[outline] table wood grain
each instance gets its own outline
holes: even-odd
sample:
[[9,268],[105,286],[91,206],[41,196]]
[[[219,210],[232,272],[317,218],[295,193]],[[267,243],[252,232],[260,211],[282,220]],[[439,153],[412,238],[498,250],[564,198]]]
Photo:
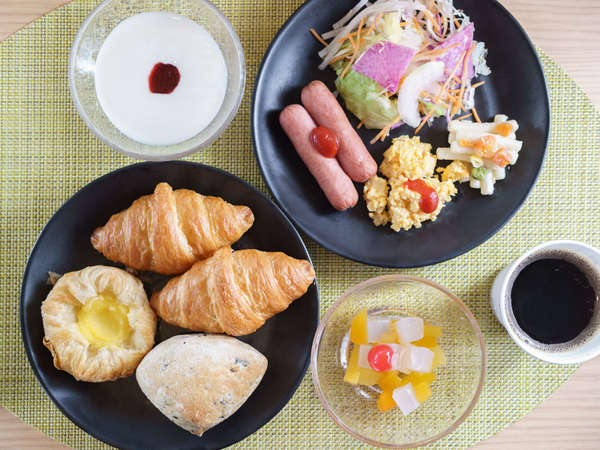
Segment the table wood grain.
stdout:
[[[477,445],[481,449],[505,448],[518,449],[600,449],[600,357],[582,366],[570,380],[533,412],[493,437]],[[600,106],[600,34],[600,0],[501,0],[502,4],[520,21],[534,42],[560,63],[591,98],[596,106]],[[68,2],[70,0],[0,0],[0,41],[42,15]],[[0,449],[66,449],[62,446],[21,421],[0,407]]]

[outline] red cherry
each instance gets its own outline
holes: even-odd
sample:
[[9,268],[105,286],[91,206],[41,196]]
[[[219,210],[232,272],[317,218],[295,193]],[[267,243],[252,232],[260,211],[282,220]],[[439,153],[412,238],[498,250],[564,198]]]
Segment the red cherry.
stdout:
[[389,345],[381,344],[382,345],[377,345],[372,348],[371,349],[368,354],[368,360],[370,367],[374,370],[378,372],[383,372],[391,370],[392,364],[391,365],[392,360],[393,350]]

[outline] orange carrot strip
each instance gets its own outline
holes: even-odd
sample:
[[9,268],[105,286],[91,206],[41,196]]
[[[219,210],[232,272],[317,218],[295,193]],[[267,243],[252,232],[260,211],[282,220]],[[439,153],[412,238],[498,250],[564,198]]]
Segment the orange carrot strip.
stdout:
[[457,118],[456,120],[463,120],[473,115],[471,114],[473,113],[470,113],[466,114]]
[[434,103],[438,103],[437,102],[441,97],[444,92],[447,88],[450,81],[455,75],[458,68],[464,57],[466,53],[467,52],[463,52],[460,57],[457,63],[452,71],[450,75],[442,86],[441,90],[440,91],[434,100]]
[[476,83],[471,86],[472,88],[476,88],[486,83],[484,82],[486,81],[481,81],[477,83]]
[[401,120],[401,115],[397,115],[392,121],[383,128],[380,131],[369,143],[373,144],[378,140],[379,140],[381,137],[383,141],[387,135],[388,135],[391,128],[393,126]]
[[466,79],[467,69],[467,65],[469,61],[469,58],[473,51],[475,47],[475,46],[473,43],[465,56],[463,60],[463,69],[462,73],[461,86],[460,90],[459,97],[460,106],[462,107],[465,90]]
[[315,38],[321,43],[325,46],[328,46],[328,43],[312,28],[310,28],[310,31]]
[[359,129],[363,126],[363,121],[360,121],[358,125],[357,124],[356,128]]
[[475,108],[471,108],[473,109],[471,110],[473,114],[473,116],[478,123],[481,123],[481,121],[478,114],[476,109]]
[[429,119],[432,115],[433,114],[433,110],[431,110],[423,119],[415,131],[414,135],[415,134],[416,136],[420,131],[424,125]]

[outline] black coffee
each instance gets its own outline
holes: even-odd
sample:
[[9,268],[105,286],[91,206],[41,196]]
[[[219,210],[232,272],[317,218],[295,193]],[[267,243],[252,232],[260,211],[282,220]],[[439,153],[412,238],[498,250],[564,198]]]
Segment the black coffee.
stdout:
[[528,265],[519,273],[514,282],[511,293],[513,312],[518,324],[524,332],[539,342],[546,344],[555,344],[564,343],[577,337],[587,326],[592,318],[596,301],[596,294],[587,277],[576,265],[561,259],[540,259]]

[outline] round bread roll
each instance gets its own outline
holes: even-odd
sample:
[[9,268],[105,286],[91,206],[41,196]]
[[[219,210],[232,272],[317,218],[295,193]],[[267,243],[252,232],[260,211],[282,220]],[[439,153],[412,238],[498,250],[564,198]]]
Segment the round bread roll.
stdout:
[[121,269],[105,266],[91,266],[82,270],[65,274],[59,279],[42,304],[41,309],[44,331],[43,344],[52,352],[55,368],[69,372],[79,381],[98,382],[111,380],[131,375],[143,357],[153,347],[157,321],[156,316],[150,306],[141,281]]
[[229,336],[193,334],[175,336],[159,344],[145,356],[136,371],[136,378],[141,389],[151,402],[168,418],[179,426],[192,433],[200,436],[208,429],[223,421],[239,409],[259,384],[267,368],[267,359],[259,352],[249,345]]

